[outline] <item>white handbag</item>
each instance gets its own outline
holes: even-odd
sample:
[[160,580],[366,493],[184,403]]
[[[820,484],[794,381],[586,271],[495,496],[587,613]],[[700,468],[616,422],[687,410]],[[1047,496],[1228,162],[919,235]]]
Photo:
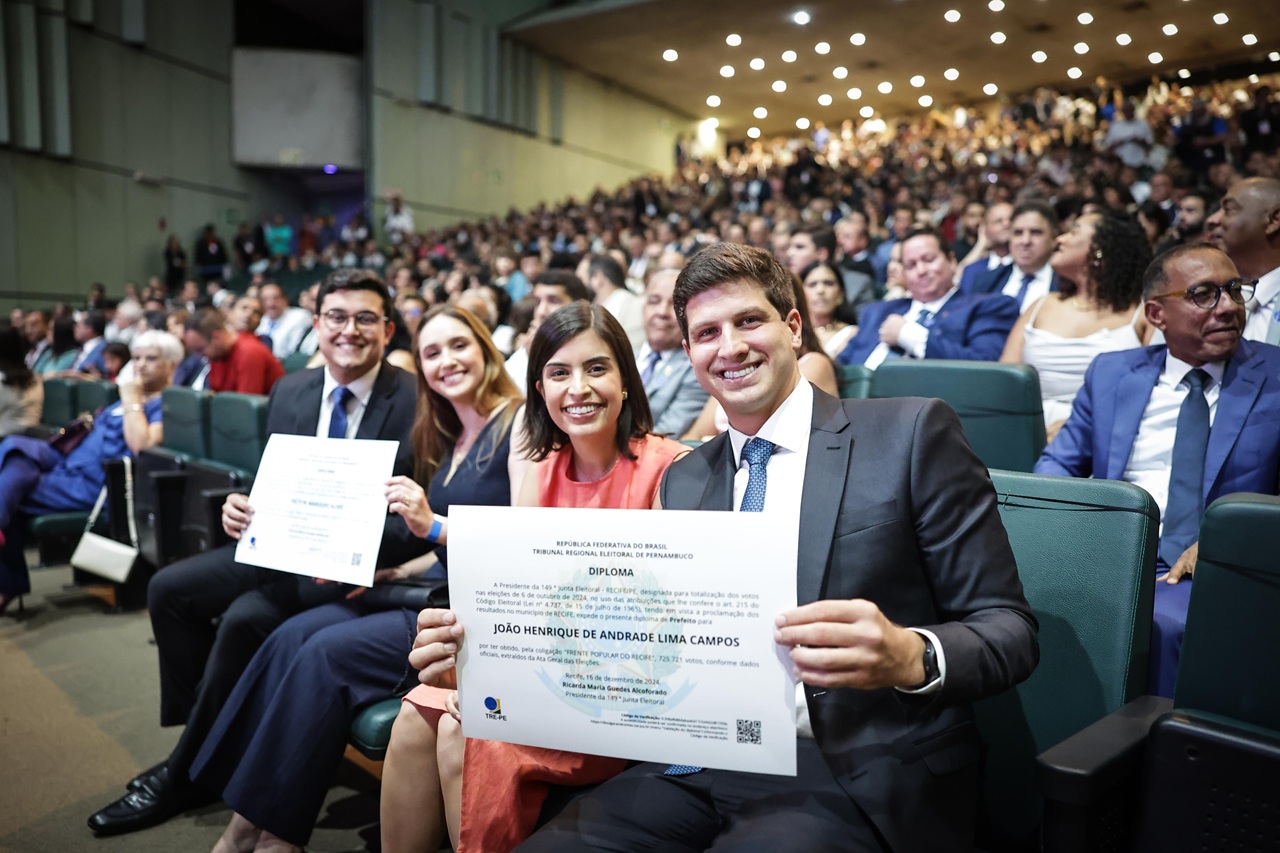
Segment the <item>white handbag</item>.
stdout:
[[107,497],[108,488],[104,485],[70,561],[73,567],[98,575],[118,583],[125,583],[139,557],[138,538],[134,513],[133,485],[131,459],[124,456],[127,523],[132,544],[122,543],[92,531]]

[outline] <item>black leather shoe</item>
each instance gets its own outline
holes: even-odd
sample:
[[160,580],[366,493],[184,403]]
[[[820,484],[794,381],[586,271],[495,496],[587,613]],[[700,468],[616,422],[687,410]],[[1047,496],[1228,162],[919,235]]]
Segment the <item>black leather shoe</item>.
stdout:
[[127,790],[132,791],[137,791],[149,777],[153,776],[166,766],[166,761],[162,761],[156,765],[152,766],[136,776],[127,783]]
[[138,788],[94,814],[88,820],[88,827],[100,836],[128,833],[158,825],[188,809],[202,804],[210,798],[191,785],[179,787],[172,784],[167,767],[162,767],[141,782]]

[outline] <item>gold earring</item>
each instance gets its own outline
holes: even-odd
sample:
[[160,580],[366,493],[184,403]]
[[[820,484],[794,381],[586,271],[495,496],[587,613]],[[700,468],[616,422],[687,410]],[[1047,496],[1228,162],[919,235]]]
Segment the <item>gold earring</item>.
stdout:
[[622,395],[622,400],[626,400],[628,396],[628,392],[623,390]]

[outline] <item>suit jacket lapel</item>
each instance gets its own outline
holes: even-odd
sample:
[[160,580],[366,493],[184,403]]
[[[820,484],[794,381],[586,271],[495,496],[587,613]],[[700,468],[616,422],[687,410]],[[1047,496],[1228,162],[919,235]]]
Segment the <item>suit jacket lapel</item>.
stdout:
[[696,506],[703,510],[731,511],[733,498],[733,481],[736,471],[729,434],[725,431],[710,443],[719,442],[719,447],[713,447],[714,453],[708,464],[710,473],[706,480],[704,491]]
[[849,422],[839,401],[815,388],[814,408],[801,501],[803,510],[800,517],[797,576],[797,600],[800,605],[818,600],[824,595],[827,568],[846,485],[853,440]]
[[303,398],[299,413],[299,425],[298,434],[313,436],[317,435],[324,385],[325,367],[319,367],[314,370],[303,393]]
[[1115,398],[1114,421],[1110,430],[1100,429],[1101,425],[1095,424],[1096,435],[1109,435],[1110,444],[1106,465],[1102,475],[1105,479],[1121,479],[1136,439],[1142,416],[1163,366],[1166,348],[1160,347],[1147,353],[1148,359],[1135,363],[1130,372],[1119,378]]
[[382,430],[390,410],[388,399],[394,391],[395,377],[394,371],[399,369],[384,361],[381,366],[370,397],[355,437],[361,439],[376,439],[382,434]]
[[1257,373],[1262,361],[1255,358],[1256,353],[1247,341],[1241,340],[1234,357],[1227,363],[1219,396],[1205,462],[1204,493],[1206,505],[1211,491],[1240,433],[1261,389],[1261,380]]

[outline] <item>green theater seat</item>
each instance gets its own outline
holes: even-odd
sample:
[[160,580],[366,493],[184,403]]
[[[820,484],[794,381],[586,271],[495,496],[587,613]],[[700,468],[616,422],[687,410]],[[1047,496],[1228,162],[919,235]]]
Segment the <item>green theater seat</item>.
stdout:
[[376,762],[384,759],[389,741],[392,725],[399,711],[401,700],[397,698],[384,700],[365,707],[357,714],[351,728],[350,743],[364,756]]
[[266,427],[268,398],[264,396],[224,392],[214,395],[210,402],[209,416],[210,428],[209,460],[252,474],[256,472],[268,437]]
[[870,396],[871,380],[874,371],[862,365],[845,365],[837,367],[837,375],[839,386],[839,396],[843,399],[865,399]]
[[172,453],[197,458],[207,458],[210,454],[210,406],[211,394],[184,387],[169,387],[162,392],[162,416],[164,431],[161,447]]
[[63,426],[73,420],[80,411],[76,408],[75,380],[56,377],[43,380],[44,400],[41,420],[44,425],[55,428]]
[[75,387],[77,411],[93,413],[104,407],[119,401],[119,394],[117,386],[111,382],[96,380],[82,380],[77,383]]

